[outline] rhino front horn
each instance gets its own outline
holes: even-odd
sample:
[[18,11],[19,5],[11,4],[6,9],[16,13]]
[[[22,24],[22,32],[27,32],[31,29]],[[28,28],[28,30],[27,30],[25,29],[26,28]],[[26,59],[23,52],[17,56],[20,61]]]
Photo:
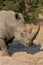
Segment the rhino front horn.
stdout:
[[39,23],[35,32],[30,31],[32,32],[30,33],[29,34],[29,40],[33,41],[36,37],[40,29],[40,25]]

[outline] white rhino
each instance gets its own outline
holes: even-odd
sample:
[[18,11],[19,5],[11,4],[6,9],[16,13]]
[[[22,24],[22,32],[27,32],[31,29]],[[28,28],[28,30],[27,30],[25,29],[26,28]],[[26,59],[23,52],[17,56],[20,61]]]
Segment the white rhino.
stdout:
[[14,40],[12,39],[15,39],[25,46],[31,46],[33,42],[33,41],[36,37],[40,29],[40,28],[39,24],[35,33],[32,33],[32,28],[27,34],[25,27],[25,22],[22,14],[20,13],[15,12],[11,11],[0,11],[0,47],[3,51],[5,55],[10,55],[9,51],[8,53],[9,43],[10,43]]

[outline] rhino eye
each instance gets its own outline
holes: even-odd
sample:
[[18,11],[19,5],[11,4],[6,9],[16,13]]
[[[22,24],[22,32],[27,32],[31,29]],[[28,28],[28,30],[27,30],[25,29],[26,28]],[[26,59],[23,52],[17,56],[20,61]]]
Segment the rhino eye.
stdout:
[[21,33],[21,36],[23,36],[23,33]]

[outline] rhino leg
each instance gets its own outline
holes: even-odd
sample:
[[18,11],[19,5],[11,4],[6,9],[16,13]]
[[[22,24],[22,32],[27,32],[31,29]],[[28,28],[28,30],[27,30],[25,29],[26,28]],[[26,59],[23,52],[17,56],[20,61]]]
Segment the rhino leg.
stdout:
[[9,57],[10,54],[8,52],[7,46],[4,40],[2,39],[0,39],[0,48],[2,49],[3,53],[2,55],[4,56],[8,55]]

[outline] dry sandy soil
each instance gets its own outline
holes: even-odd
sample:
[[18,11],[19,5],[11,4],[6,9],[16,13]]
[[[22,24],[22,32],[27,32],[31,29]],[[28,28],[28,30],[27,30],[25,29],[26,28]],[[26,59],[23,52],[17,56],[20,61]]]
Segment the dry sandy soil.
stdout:
[[[43,65],[43,26],[41,24],[40,29],[40,31],[33,43],[34,43],[32,46],[32,47],[27,48],[23,46],[16,41],[12,43],[11,48],[10,47],[9,51],[12,55],[12,57],[7,56],[3,56],[2,58],[2,51],[0,51],[0,65]],[[31,27],[34,28],[36,27],[36,25],[30,24],[31,25],[27,24],[26,25],[27,32]],[[15,45],[15,43],[16,43],[16,44]]]

